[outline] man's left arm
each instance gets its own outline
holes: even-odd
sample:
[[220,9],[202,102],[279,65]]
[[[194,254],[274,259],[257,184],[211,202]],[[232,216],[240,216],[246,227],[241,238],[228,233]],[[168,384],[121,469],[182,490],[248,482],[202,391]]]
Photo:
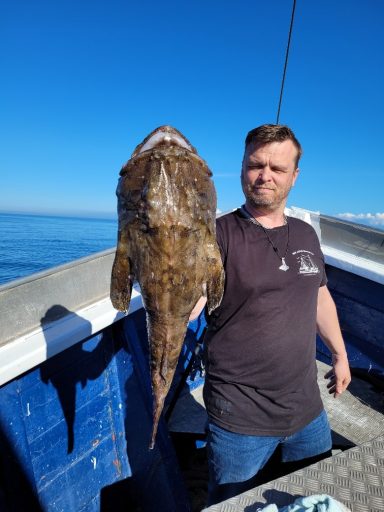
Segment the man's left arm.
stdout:
[[319,335],[332,353],[332,359],[333,369],[324,376],[331,379],[328,385],[330,393],[334,393],[335,398],[341,394],[347,387],[351,381],[351,377],[347,354],[339,323],[335,304],[331,296],[327,286],[321,286],[318,293],[317,316],[317,328]]

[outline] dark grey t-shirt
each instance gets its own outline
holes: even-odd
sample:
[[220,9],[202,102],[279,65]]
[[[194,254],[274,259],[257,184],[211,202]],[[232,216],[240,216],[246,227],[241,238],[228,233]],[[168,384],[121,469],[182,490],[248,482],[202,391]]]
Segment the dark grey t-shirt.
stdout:
[[[226,274],[225,292],[221,305],[212,314],[208,321],[209,326],[206,336],[206,363],[207,375],[204,390],[204,397],[209,417],[222,428],[244,434],[282,436],[290,435],[303,427],[319,415],[323,408],[317,383],[317,372],[315,358],[316,317],[318,288],[326,283],[324,260],[316,233],[310,225],[294,218],[288,218],[289,230],[289,244],[285,260],[289,267],[288,271],[278,270],[281,262],[262,228],[253,224],[237,210],[217,220],[217,239],[221,252]],[[282,257],[286,252],[288,237],[288,226],[268,230],[268,235]]]

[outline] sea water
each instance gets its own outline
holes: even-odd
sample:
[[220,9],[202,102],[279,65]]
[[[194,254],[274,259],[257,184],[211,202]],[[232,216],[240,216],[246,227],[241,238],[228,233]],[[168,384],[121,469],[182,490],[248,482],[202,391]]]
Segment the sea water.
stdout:
[[0,284],[8,283],[13,280],[33,274],[115,246],[117,238],[117,221],[112,219],[49,216],[41,215],[16,214],[0,213]]

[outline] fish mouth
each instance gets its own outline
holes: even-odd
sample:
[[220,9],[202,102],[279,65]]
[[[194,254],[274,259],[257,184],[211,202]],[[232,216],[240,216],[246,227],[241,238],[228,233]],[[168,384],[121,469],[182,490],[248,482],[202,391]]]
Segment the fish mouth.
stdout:
[[168,125],[158,127],[154,130],[144,139],[142,143],[137,146],[133,152],[132,157],[135,157],[147,151],[152,150],[157,147],[172,147],[177,146],[185,149],[195,154],[197,154],[196,150],[190,143],[183,134],[173,127]]

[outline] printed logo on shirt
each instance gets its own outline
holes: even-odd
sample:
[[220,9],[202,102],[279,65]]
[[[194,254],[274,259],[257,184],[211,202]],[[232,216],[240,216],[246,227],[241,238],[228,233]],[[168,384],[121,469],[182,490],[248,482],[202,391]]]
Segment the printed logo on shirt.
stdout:
[[296,259],[298,263],[298,274],[309,275],[314,275],[319,273],[320,271],[318,267],[314,262],[312,258],[315,255],[311,252],[306,250],[299,250],[291,253],[296,256]]

